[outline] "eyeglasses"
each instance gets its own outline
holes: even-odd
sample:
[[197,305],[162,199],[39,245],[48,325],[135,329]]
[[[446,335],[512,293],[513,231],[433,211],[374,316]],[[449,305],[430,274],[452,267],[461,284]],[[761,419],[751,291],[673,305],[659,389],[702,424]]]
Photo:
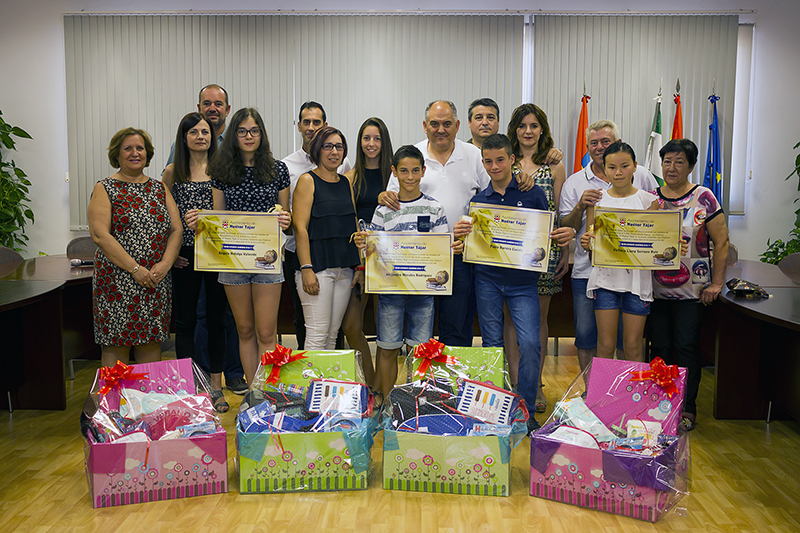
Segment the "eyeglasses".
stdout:
[[238,128],[236,131],[237,136],[241,138],[246,137],[248,133],[253,137],[261,137],[261,131],[259,127],[255,127],[250,129],[242,128]]
[[322,146],[322,150],[327,151],[331,151],[335,149],[340,152],[344,150],[344,145],[341,143],[334,144],[332,143],[324,143]]

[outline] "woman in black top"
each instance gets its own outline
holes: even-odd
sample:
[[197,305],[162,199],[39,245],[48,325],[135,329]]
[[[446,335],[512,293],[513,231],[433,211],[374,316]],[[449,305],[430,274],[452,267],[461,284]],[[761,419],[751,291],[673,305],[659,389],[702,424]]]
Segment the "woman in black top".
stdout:
[[[355,197],[356,213],[359,220],[369,224],[378,204],[378,195],[384,191],[391,175],[391,165],[393,150],[388,130],[385,124],[380,118],[372,117],[364,121],[359,131],[355,167],[345,174],[352,185]],[[361,352],[364,372],[367,383],[371,383],[374,375],[374,370],[369,345],[363,331],[363,322],[364,312],[368,299],[363,290],[363,285],[356,285],[351,293],[342,324],[342,329],[350,347]]]
[[216,149],[216,140],[213,128],[204,115],[194,112],[184,116],[180,123],[175,142],[175,161],[166,167],[161,179],[172,193],[177,205],[183,225],[183,240],[180,253],[173,267],[173,280],[176,336],[175,341],[176,354],[178,358],[191,358],[200,364],[196,358],[194,340],[198,303],[201,287],[204,282],[207,301],[207,316],[208,336],[207,340],[208,368],[202,369],[210,374],[212,401],[217,412],[227,412],[229,408],[222,391],[221,377],[224,368],[225,350],[225,332],[224,323],[226,300],[224,288],[217,280],[217,272],[194,271],[194,254],[195,234],[184,219],[188,210],[213,209],[213,198],[210,178],[206,172],[208,164]]
[[292,206],[299,266],[296,276],[297,285],[304,290],[298,292],[303,308],[306,327],[305,350],[333,350],[353,285],[363,283],[363,271],[354,276],[354,268],[360,264],[358,252],[350,237],[357,229],[353,191],[346,177],[337,173],[337,169],[347,154],[346,140],[339,130],[327,126],[318,130],[311,144],[310,158],[318,166],[313,170],[300,176],[294,193]]

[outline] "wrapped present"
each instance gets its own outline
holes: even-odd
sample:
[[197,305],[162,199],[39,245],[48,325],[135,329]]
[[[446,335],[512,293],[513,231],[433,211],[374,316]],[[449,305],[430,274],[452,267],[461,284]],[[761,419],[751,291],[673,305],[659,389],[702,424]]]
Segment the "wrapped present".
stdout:
[[432,341],[421,348],[427,352],[420,357],[409,358],[408,368],[413,370],[413,382],[394,387],[384,404],[383,488],[391,490],[399,490],[501,496],[509,496],[511,451],[526,436],[528,414],[525,404],[516,394],[495,385],[505,383],[505,363],[502,349],[452,349]]
[[685,369],[674,367],[665,369],[663,363],[656,361],[653,365],[595,358],[570,386],[543,427],[531,436],[531,468],[530,495],[654,522],[676,507],[681,499],[689,492],[690,445],[687,435],[676,436],[664,428],[671,427],[670,413],[674,410],[680,413],[685,385]]
[[655,522],[671,510],[688,491],[689,448],[688,435],[683,435],[657,455],[644,455],[623,449],[613,450],[586,447],[548,438],[558,428],[558,424],[548,424],[531,436],[531,464],[530,495],[588,508]]
[[428,375],[441,379],[457,380],[459,378],[491,383],[498,388],[509,388],[508,375],[503,348],[457,347],[446,346],[433,339],[429,342],[419,345],[415,349],[405,360],[407,381],[422,379]]
[[86,472],[93,508],[106,507],[227,492],[227,436],[212,406],[208,392],[208,380],[189,358],[128,366],[122,363],[99,369],[82,415]]
[[353,350],[319,351],[294,351],[278,346],[275,351],[264,354],[251,389],[244,397],[237,420],[237,445],[241,493],[256,493],[366,489],[371,469],[370,452],[377,426],[377,417],[372,408],[373,400],[363,380],[360,361]]
[[659,423],[663,434],[676,435],[682,411],[686,388],[687,369],[671,365],[666,365],[659,357],[650,363],[594,358],[588,378],[586,404],[607,427],[618,427],[625,428],[628,421],[635,420]]

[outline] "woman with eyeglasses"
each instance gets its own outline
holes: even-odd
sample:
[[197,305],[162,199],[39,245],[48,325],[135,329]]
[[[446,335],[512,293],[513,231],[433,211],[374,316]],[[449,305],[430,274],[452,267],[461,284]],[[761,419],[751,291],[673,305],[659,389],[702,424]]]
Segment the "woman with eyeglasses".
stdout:
[[[225,136],[217,153],[210,163],[207,171],[211,178],[214,210],[258,212],[267,212],[276,206],[280,206],[279,225],[284,231],[290,227],[289,200],[290,177],[286,165],[273,157],[262,118],[255,108],[243,108],[236,112],[231,120],[232,132]],[[275,349],[278,312],[284,273],[280,272],[255,274],[220,272],[218,280],[224,287],[235,321],[239,338],[240,357],[247,381],[251,386],[259,363],[259,354]],[[196,223],[196,211],[193,217],[186,216],[192,229]]]
[[310,157],[317,168],[299,177],[294,193],[292,206],[297,250],[298,269],[295,276],[302,305],[306,326],[305,349],[310,350],[330,350],[335,348],[336,338],[349,301],[352,288],[359,283],[363,285],[363,271],[354,272],[354,268],[360,265],[360,258],[356,247],[351,241],[351,235],[358,230],[353,192],[350,182],[345,176],[337,173],[337,169],[347,155],[347,144],[344,136],[338,129],[327,126],[317,131],[311,144]]

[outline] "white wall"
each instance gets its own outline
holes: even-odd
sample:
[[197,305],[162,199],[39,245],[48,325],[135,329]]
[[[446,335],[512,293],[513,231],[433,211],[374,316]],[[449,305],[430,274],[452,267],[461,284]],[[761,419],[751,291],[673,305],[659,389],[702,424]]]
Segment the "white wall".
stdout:
[[[165,2],[150,0],[115,2],[108,0],[27,0],[23,2],[4,1],[0,16],[0,108],[6,121],[24,128],[34,137],[34,141],[20,141],[14,159],[28,174],[33,182],[32,205],[37,222],[28,229],[30,240],[26,255],[64,253],[66,243],[76,235],[69,231],[67,170],[66,109],[63,28],[62,13],[67,12],[163,12]],[[742,258],[755,259],[763,250],[768,237],[785,238],[794,221],[794,198],[798,197],[796,179],[785,182],[784,178],[793,167],[794,155],[791,147],[800,140],[800,103],[796,94],[800,79],[796,56],[800,46],[800,11],[795,0],[747,1],[699,0],[675,0],[669,5],[675,12],[756,10],[754,110],[752,130],[753,175],[746,188],[746,216],[730,218],[731,238],[738,246]],[[646,1],[577,0],[570,3],[572,12],[615,11],[648,12],[653,4]],[[363,2],[339,0],[305,2],[273,0],[268,8],[282,11],[323,9],[344,12],[363,9]],[[518,0],[500,0],[493,9],[540,9],[544,12],[565,12],[559,0],[541,0],[535,3]],[[219,11],[223,4],[206,0],[176,0],[168,4],[176,11]],[[429,9],[461,11],[487,9],[483,0],[452,0],[425,7]],[[228,0],[225,11],[258,12],[265,10],[265,2],[256,0]],[[374,2],[369,5],[376,9],[421,9],[422,4],[402,0],[393,2]],[[706,139],[695,139],[704,154]],[[436,68],[433,57],[427,69]]]

